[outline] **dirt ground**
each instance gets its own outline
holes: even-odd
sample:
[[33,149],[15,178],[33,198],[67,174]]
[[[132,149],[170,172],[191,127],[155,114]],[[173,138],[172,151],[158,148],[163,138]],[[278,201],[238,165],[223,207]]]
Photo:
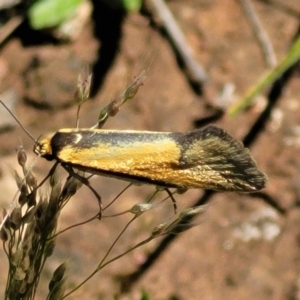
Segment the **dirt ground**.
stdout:
[[[107,122],[104,128],[161,131],[188,131],[210,119],[242,141],[263,112],[268,100],[268,90],[257,98],[256,103],[246,111],[231,119],[225,114],[220,117],[214,105],[224,106],[220,96],[225,87],[235,87],[227,102],[237,101],[261,76],[267,69],[264,57],[239,1],[225,0],[173,0],[168,3],[198,62],[202,64],[209,76],[200,93],[189,81],[166,35],[148,13],[124,15],[97,6],[77,39],[72,42],[59,42],[47,35],[34,33],[24,24],[0,47],[0,97],[13,104],[13,109],[22,123],[35,137],[65,127],[75,127],[77,109],[73,97],[78,75],[86,65],[90,65],[94,73],[93,98],[83,106],[80,116],[80,127],[89,127],[96,122],[101,107],[114,97],[143,70],[147,69],[147,78],[135,98],[122,107],[118,115]],[[197,202],[203,195],[208,197],[208,205],[192,229],[175,236],[160,253],[162,239],[155,239],[104,268],[68,299],[111,299],[115,295],[122,299],[139,299],[144,289],[151,300],[176,299],[288,299],[293,300],[300,299],[300,156],[299,74],[295,73],[285,86],[281,96],[250,146],[251,152],[259,167],[270,178],[263,192],[251,195],[231,193],[206,193],[195,189],[176,197],[179,211]],[[132,217],[125,215],[97,220],[70,230],[59,236],[55,252],[46,265],[36,299],[46,299],[49,279],[58,265],[64,261],[68,262],[67,291],[71,290],[93,271],[121,231]],[[299,27],[300,9],[299,0],[252,1],[273,45],[278,61],[286,54]],[[5,111],[1,109],[0,159],[0,205],[8,208],[16,192],[16,186],[11,174],[11,168],[18,169],[14,150],[21,141],[28,153],[29,161],[34,161],[33,143]],[[129,247],[148,237],[154,227],[162,222],[169,222],[176,217],[170,201],[141,216],[130,226],[114,248],[110,257],[123,253]],[[60,218],[60,229],[85,220],[94,215],[98,205],[90,191],[84,186],[70,201]],[[114,214],[131,208],[134,204],[142,202],[153,192],[154,187],[130,187],[106,214]],[[104,203],[108,203],[127,185],[121,181],[94,176],[91,183],[101,196]],[[138,270],[153,252],[159,254],[146,271],[135,281],[127,281],[123,286],[125,292],[121,293],[121,278]],[[7,263],[2,250],[0,264],[0,295],[5,290]],[[40,179],[49,171],[52,163],[39,159],[33,169]],[[157,198],[162,200],[166,195],[162,193]]]

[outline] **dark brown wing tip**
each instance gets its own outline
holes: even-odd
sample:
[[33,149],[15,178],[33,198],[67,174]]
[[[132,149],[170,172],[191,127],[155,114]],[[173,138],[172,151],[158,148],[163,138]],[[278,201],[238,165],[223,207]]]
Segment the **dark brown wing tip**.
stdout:
[[210,153],[211,157],[215,157],[211,166],[225,178],[234,185],[228,189],[241,192],[253,192],[261,190],[266,186],[268,179],[266,175],[261,171],[259,170],[255,161],[252,157],[248,149],[244,147],[243,143],[234,138],[223,129],[213,125],[210,125],[202,130],[201,135],[207,152]]
[[[266,187],[267,181],[268,181],[268,177],[262,172],[260,170],[256,169],[257,170],[248,176],[250,177],[245,179],[249,182],[249,190],[245,190],[245,192],[255,192],[260,190]],[[254,160],[253,163],[255,163]]]
[[[235,158],[235,163],[237,168],[241,170],[241,174],[243,178],[243,180],[246,184],[246,186],[242,187],[242,191],[249,192],[253,192],[258,191],[264,188],[267,184],[268,178],[263,172],[258,169],[256,162],[251,155],[248,148],[245,147],[242,142],[235,139],[223,129],[215,126],[211,125],[208,131],[215,134],[219,136],[230,144],[230,148],[233,149],[232,154],[233,158]],[[248,184],[249,189],[246,188]]]

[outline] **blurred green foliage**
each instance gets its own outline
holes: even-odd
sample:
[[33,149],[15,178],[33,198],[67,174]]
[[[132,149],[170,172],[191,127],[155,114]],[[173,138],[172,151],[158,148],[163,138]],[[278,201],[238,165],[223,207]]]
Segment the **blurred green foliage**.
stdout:
[[121,2],[122,2],[125,9],[129,12],[133,11],[137,11],[141,8],[142,2],[142,0],[121,0]]
[[33,3],[29,9],[28,14],[30,24],[33,28],[37,30],[56,27],[60,25],[70,18],[75,14],[78,7],[84,0],[40,0]]
[[[32,28],[37,30],[49,28],[53,28],[59,26],[63,23],[71,18],[75,15],[78,8],[84,0],[38,0],[33,2],[29,9],[28,14],[30,24]],[[112,7],[112,9],[123,9],[129,12],[137,11],[141,8],[142,0],[97,0],[104,2]]]

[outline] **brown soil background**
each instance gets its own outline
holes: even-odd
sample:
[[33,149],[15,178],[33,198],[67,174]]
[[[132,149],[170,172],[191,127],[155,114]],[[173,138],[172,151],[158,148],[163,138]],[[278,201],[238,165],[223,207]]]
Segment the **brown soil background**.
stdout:
[[[233,84],[236,88],[230,100],[237,100],[257,81],[266,69],[264,57],[238,1],[223,0],[186,0],[168,2],[198,61],[202,63],[209,76],[209,80],[204,87],[202,95],[197,94],[187,79],[166,36],[143,15],[132,15],[121,17],[119,47],[111,64],[107,67],[109,55],[113,56],[113,50],[109,48],[106,53],[100,52],[119,30],[115,27],[118,16],[103,16],[102,42],[95,33],[95,20],[102,22],[100,17],[89,21],[76,41],[69,43],[42,42],[23,26],[0,48],[0,92],[12,91],[16,102],[16,113],[22,123],[35,137],[62,127],[75,127],[76,107],[72,102],[78,74],[88,63],[95,73],[93,98],[83,106],[80,118],[82,127],[89,127],[95,123],[101,107],[120,92],[142,69],[149,69],[146,80],[134,99],[126,104],[115,118],[109,120],[104,128],[164,131],[191,131],[196,121],[209,117],[215,113],[209,104],[218,102],[218,96],[225,84]],[[300,213],[299,206],[300,188],[299,126],[300,120],[299,107],[300,83],[296,73],[285,87],[283,93],[251,147],[251,151],[259,166],[270,177],[267,187],[258,195],[219,193],[212,195],[207,209],[191,230],[176,236],[150,267],[126,293],[120,295],[120,277],[137,270],[161,241],[157,239],[114,262],[96,275],[68,299],[110,299],[117,294],[122,299],[139,299],[143,289],[149,293],[151,300],[168,299],[300,299]],[[67,291],[79,283],[92,272],[118,234],[132,217],[125,215],[92,222],[69,231],[58,238],[55,252],[46,265],[36,299],[45,299],[49,281],[55,268],[66,259],[69,265]],[[279,1],[252,1],[280,60],[286,54],[299,26],[300,0]],[[7,208],[17,190],[9,168],[18,169],[14,149],[19,143],[19,137],[28,151],[29,161],[33,161],[32,142],[16,125],[0,134],[1,206]],[[112,253],[116,255],[148,236],[157,224],[175,218],[170,202],[140,217],[127,231]],[[234,118],[220,117],[215,124],[226,129],[238,139],[243,139],[262,112],[267,100],[267,90],[250,109]],[[83,187],[64,210],[59,225],[63,228],[87,219],[95,214],[97,204],[89,190]],[[110,213],[123,211],[142,201],[154,190],[150,187],[132,187],[112,207]],[[90,181],[107,203],[126,185],[120,181],[95,177]],[[194,190],[175,197],[180,209],[197,202],[204,192]],[[0,264],[0,295],[4,292],[7,264],[2,250]],[[40,159],[33,169],[40,179],[52,165]],[[1,108],[1,119],[6,113]]]

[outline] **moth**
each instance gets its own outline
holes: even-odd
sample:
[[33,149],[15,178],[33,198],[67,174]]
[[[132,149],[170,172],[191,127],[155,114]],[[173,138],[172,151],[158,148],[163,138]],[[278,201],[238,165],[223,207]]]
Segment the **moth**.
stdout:
[[267,176],[259,170],[248,149],[244,147],[242,143],[231,136],[224,129],[211,125],[203,129],[199,129],[185,133],[141,131],[123,130],[85,129],[61,129],[51,136],[36,142],[34,148],[36,154],[48,160],[55,160],[65,166],[95,174],[122,179],[134,182],[146,183],[166,188],[177,188],[185,190],[195,188],[207,189],[219,191],[254,192],[266,186]]

